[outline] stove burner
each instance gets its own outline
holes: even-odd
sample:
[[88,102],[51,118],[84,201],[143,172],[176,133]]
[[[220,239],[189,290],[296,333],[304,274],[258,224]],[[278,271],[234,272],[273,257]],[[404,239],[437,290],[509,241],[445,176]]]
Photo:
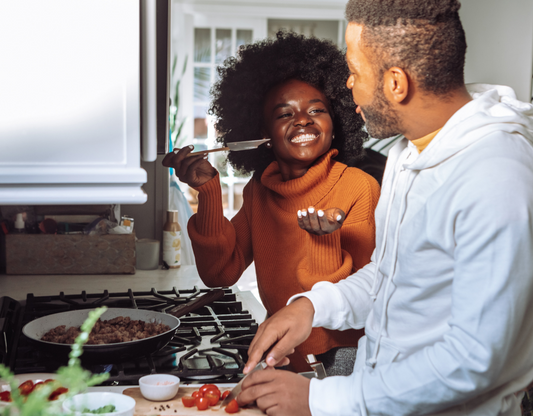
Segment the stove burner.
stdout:
[[[86,368],[94,373],[109,372],[111,377],[104,384],[138,384],[139,377],[151,373],[167,373],[176,375],[185,380],[201,380],[211,378],[221,378],[227,381],[235,381],[242,378],[242,370],[247,359],[247,349],[257,330],[257,324],[249,312],[242,309],[242,304],[231,289],[224,289],[225,294],[223,298],[180,318],[181,323],[170,342],[159,351],[133,360],[122,362],[91,364],[83,364]],[[18,305],[19,311],[18,323],[12,324],[16,339],[4,343],[12,349],[4,356],[0,355],[1,362],[9,366],[16,373],[53,372],[67,362],[61,362],[40,350],[24,336],[20,334],[22,327],[28,322],[39,317],[65,311],[80,309],[91,309],[103,305],[110,307],[135,308],[164,312],[204,294],[208,289],[193,288],[186,290],[175,289],[160,291],[154,289],[144,292],[132,291],[113,293],[106,292],[89,294],[84,291],[76,295],[66,295],[62,292],[57,296],[34,296],[29,293],[24,306]],[[6,338],[10,330],[2,330],[3,320],[16,321],[12,316],[5,318],[0,304],[0,329]],[[10,305],[19,303],[9,298],[0,298],[11,300]],[[8,309],[17,309],[11,305]],[[0,335],[0,348],[2,344]]]

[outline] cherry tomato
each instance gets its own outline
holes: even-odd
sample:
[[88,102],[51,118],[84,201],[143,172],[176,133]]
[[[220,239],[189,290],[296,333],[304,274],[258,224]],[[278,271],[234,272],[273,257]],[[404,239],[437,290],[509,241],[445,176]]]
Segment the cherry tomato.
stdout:
[[213,406],[217,404],[219,400],[219,395],[215,394],[213,394],[209,391],[205,394],[204,399],[205,397],[208,401],[209,406]]
[[203,393],[200,391],[195,391],[192,393],[192,397],[196,398],[201,397],[203,397]]
[[226,406],[225,411],[227,413],[237,413],[239,410],[239,406],[235,398]]
[[189,408],[194,406],[195,404],[195,398],[191,396],[185,396],[181,399],[184,406]]
[[27,380],[19,385],[19,388],[18,386],[21,395],[25,396],[31,393],[33,389],[34,385],[32,380]]
[[57,400],[60,395],[64,393],[68,392],[68,389],[64,387],[59,387],[50,394],[49,399],[50,401]]
[[195,399],[195,403],[196,405],[198,410],[206,410],[209,406],[208,399],[204,397],[198,397]]
[[208,389],[204,392],[204,396],[206,396],[208,394],[216,395],[219,399],[221,395],[221,394],[220,390],[217,388],[210,388],[212,389]]
[[228,390],[226,391],[224,391],[221,396],[221,398],[222,400],[226,398],[230,393],[232,391]]
[[10,391],[2,391],[4,392],[0,392],[0,401],[9,402],[11,402],[12,401]]
[[34,391],[38,388],[40,388],[43,384],[44,386],[44,382],[38,382],[34,384],[32,392],[33,391]]
[[53,382],[56,380],[52,379],[47,379],[43,382],[46,384],[47,383]]
[[208,390],[212,390],[219,391],[218,387],[216,385],[212,384],[205,384],[198,390],[201,391],[205,396],[205,394]]

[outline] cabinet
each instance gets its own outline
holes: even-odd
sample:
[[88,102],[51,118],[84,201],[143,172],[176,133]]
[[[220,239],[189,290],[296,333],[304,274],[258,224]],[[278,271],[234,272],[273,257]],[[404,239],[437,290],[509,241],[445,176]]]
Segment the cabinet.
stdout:
[[141,187],[148,177],[141,167],[140,98],[140,2],[128,0],[61,1],[22,0],[0,3],[0,125],[0,205],[144,203],[147,197]]

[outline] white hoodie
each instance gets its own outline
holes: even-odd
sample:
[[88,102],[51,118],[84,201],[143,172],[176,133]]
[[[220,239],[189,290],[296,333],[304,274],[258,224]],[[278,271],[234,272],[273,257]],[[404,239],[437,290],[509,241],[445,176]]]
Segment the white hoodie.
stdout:
[[[310,381],[310,407],[313,415],[417,415],[421,414],[499,416],[520,415],[521,394],[516,394],[533,380],[533,146],[533,105],[517,102],[510,88],[480,86],[486,92],[473,94],[474,98],[454,115],[420,155],[412,143],[404,139],[390,150],[383,181],[381,197],[376,210],[376,249],[369,264],[355,274],[336,284],[320,282],[304,295],[312,301],[315,308],[314,325],[333,329],[366,328],[366,336],[360,339],[354,374]],[[498,91],[509,94],[500,97]]]

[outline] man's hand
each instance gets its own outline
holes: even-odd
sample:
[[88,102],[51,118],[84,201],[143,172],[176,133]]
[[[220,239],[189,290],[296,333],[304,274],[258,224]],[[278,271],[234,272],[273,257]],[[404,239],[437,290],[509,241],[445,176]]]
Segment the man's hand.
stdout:
[[265,352],[272,348],[268,353],[265,362],[271,367],[282,365],[287,365],[289,362],[287,355],[292,354],[296,346],[300,345],[303,341],[307,339],[311,332],[314,313],[314,307],[309,299],[303,297],[297,299],[289,305],[284,307],[260,325],[254,338],[251,343],[248,351],[249,359],[243,371],[245,374],[252,370],[261,360]]
[[276,370],[268,366],[264,371],[257,371],[252,374],[243,381],[241,393],[236,397],[240,407],[255,402],[262,411],[268,415],[283,416],[297,416],[301,415],[310,416],[309,401],[309,388],[310,380],[300,375],[290,372],[282,370]]
[[298,211],[298,225],[304,230],[312,234],[319,236],[332,233],[341,227],[346,215],[340,208],[331,208],[323,210],[317,210],[313,207],[309,207]]
[[164,158],[162,162],[163,166],[174,168],[177,176],[181,182],[185,183],[192,187],[198,187],[204,184],[214,177],[216,176],[217,171],[206,159],[206,154],[200,154],[191,156],[187,156],[192,152],[192,146],[188,146],[179,150],[177,153],[173,152],[168,153]]

